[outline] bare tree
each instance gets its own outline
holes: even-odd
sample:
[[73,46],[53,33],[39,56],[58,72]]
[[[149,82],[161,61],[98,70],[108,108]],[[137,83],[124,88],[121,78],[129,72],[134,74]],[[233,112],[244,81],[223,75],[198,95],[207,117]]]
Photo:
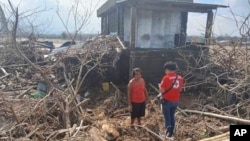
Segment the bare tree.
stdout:
[[[22,49],[22,45],[17,41],[17,33],[20,22],[19,22],[22,14],[19,13],[18,7],[14,7],[10,0],[9,0],[9,4],[11,8],[13,14],[13,18],[12,41],[10,47],[14,49],[17,53],[19,55],[33,68],[36,73],[40,75],[42,80],[49,84],[49,92],[47,96],[34,105],[34,107],[31,112],[24,116],[19,117],[15,111],[12,112],[16,117],[17,122],[12,130],[13,133],[17,125],[22,127],[22,122],[26,121],[29,122],[29,118],[33,117],[34,118],[33,122],[39,123],[39,119],[45,115],[52,108],[44,109],[44,114],[40,117],[35,117],[36,111],[40,109],[40,108],[48,103],[47,99],[52,98],[56,101],[52,101],[53,106],[61,112],[60,119],[61,124],[63,129],[67,129],[66,132],[66,137],[68,138],[72,136],[70,132],[73,122],[72,117],[78,120],[78,116],[82,114],[81,105],[86,103],[89,100],[81,101],[83,102],[78,101],[76,97],[79,95],[80,88],[81,88],[89,73],[95,69],[96,71],[100,67],[103,62],[103,58],[109,51],[108,47],[103,49],[99,46],[103,46],[108,45],[105,43],[95,47],[91,46],[91,45],[83,47],[83,51],[79,53],[74,54],[71,57],[67,56],[71,52],[69,47],[67,51],[57,58],[56,62],[54,62],[49,66],[44,66],[42,67],[35,63],[27,56]],[[76,27],[73,36],[66,25],[68,25],[63,22],[63,18],[59,16],[63,23],[72,40],[75,40],[76,36],[87,23],[92,13],[89,9],[86,10],[83,3],[79,0],[77,0],[74,7],[72,9],[74,22]],[[54,86],[54,82],[51,80],[50,75],[58,66],[63,67],[63,74],[66,81],[67,86],[64,90],[60,90]],[[69,70],[70,64],[67,63],[68,58],[69,59],[73,57],[77,63],[76,66],[80,69],[73,72]],[[56,137],[58,134],[65,133],[58,130],[47,136],[47,140]],[[81,5],[81,8],[86,11],[81,15],[79,10]],[[67,73],[73,73],[75,77],[69,77]],[[33,132],[26,136],[26,138],[32,136],[36,132]],[[56,117],[49,117],[56,121]],[[32,34],[34,30],[32,25]],[[53,95],[56,97],[49,97]],[[37,128],[35,131],[40,129]]]

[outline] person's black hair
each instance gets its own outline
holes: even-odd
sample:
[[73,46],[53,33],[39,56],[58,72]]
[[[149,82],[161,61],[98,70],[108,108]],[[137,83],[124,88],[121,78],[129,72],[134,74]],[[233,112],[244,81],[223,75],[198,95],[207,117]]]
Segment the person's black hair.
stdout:
[[142,70],[139,68],[134,68],[132,71],[132,76],[134,77],[136,73],[136,72],[140,72],[142,75]]
[[164,65],[163,67],[165,71],[167,69],[171,71],[175,71],[176,69],[176,63],[172,61],[167,61]]

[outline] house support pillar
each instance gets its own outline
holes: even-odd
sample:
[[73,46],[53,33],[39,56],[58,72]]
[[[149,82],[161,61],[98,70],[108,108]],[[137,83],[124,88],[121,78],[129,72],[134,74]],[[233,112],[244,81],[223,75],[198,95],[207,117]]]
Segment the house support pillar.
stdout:
[[132,5],[130,9],[131,21],[131,25],[130,40],[130,47],[131,49],[135,49],[135,41],[136,27],[136,23],[137,13],[137,9],[133,6]]
[[206,27],[205,40],[207,45],[210,45],[212,42],[212,38],[211,40],[213,22],[213,17],[214,15],[212,10],[210,10],[207,15],[207,22]]

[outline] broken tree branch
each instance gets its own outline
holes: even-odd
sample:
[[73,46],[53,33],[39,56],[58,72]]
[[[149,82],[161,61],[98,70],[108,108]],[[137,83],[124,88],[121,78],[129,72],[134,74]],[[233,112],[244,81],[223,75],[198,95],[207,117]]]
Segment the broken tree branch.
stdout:
[[84,100],[79,103],[73,108],[69,111],[71,112],[74,111],[76,109],[80,106],[84,104],[90,100],[91,99],[86,99]]
[[243,124],[250,124],[250,120],[247,120],[234,117],[225,116],[212,113],[207,112],[203,112],[194,110],[184,110],[184,112],[199,114],[207,116],[210,116],[226,120],[233,122],[235,122]]
[[[67,128],[69,129],[62,129],[52,132],[46,139],[46,141],[48,141],[52,136],[60,134],[67,132],[73,131],[72,130],[72,128]],[[82,127],[77,127],[74,129],[79,130],[83,130],[89,127],[90,126],[80,126]]]
[[139,127],[146,130],[147,131],[159,139],[159,140],[164,141],[164,139],[158,135],[157,134],[146,127],[139,125],[132,125],[138,127]]

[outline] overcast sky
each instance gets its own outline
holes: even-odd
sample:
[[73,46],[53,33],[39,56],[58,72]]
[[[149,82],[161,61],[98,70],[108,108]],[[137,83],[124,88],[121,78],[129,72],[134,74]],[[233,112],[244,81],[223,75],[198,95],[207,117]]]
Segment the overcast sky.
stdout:
[[[14,6],[19,8],[19,13],[24,13],[20,16],[23,17],[21,21],[23,28],[30,28],[30,25],[33,25],[36,30],[41,33],[48,34],[60,34],[66,30],[65,25],[71,31],[73,31],[74,27],[72,16],[71,15],[71,20],[67,21],[70,9],[75,6],[74,2],[77,0],[11,0]],[[239,23],[250,13],[250,5],[248,0],[194,0],[194,2],[199,3],[215,4],[224,5],[230,6],[232,8],[219,8],[215,13],[215,23],[213,31],[214,35],[218,36],[221,35],[226,35],[226,34],[231,36],[238,35],[238,31],[232,12],[234,13],[235,17]],[[100,18],[97,18],[96,13],[96,9],[100,7],[106,0],[81,0],[81,3],[79,5],[79,11],[80,15],[77,17],[81,17],[81,15],[86,15],[85,12],[90,13],[87,11],[94,11],[90,17],[90,21],[85,25],[81,32],[82,33],[99,33],[101,25],[100,22]],[[190,13],[188,21],[188,35],[200,35],[204,34],[205,25],[206,19],[207,14],[195,13]],[[6,13],[7,18],[11,16],[8,12],[10,8],[8,4],[7,0],[0,0],[0,4]],[[60,19],[60,15],[64,21],[64,25]],[[79,19],[76,20],[80,23]],[[30,14],[35,12],[35,14]]]

